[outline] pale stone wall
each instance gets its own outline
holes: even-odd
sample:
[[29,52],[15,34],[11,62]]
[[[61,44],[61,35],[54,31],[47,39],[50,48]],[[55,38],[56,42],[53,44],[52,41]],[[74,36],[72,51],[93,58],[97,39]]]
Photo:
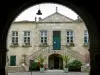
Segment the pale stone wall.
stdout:
[[38,31],[43,30],[47,30],[48,32],[48,44],[51,45],[52,45],[53,37],[53,31],[61,31],[61,45],[66,45],[66,39],[67,41],[66,35],[66,31],[70,29],[73,31],[74,38],[74,42],[75,46],[73,49],[74,50],[79,52],[79,53],[84,55],[85,54],[85,50],[87,54],[87,49],[83,47],[84,41],[84,30],[87,30],[84,24],[85,23],[60,23],[62,24],[58,23],[53,23],[55,24],[49,23],[45,23],[43,24],[38,24]]
[[[9,65],[10,61],[10,56],[12,55],[16,55],[16,64],[15,68],[17,66],[21,66],[22,58],[23,60],[22,55],[25,54],[28,56],[27,61],[28,65],[29,64],[29,60],[38,55],[42,53],[42,55],[43,55],[47,58],[45,62],[44,63],[44,64],[48,64],[48,57],[56,51],[57,54],[66,54],[74,58],[71,59],[73,60],[77,57],[78,58],[82,60],[87,60],[85,59],[89,57],[89,55],[88,48],[90,47],[85,47],[83,46],[84,42],[84,30],[87,30],[86,26],[85,28],[85,23],[83,22],[74,21],[65,16],[58,13],[55,13],[43,19],[38,22],[26,22],[28,21],[16,22],[12,23],[12,24],[8,33],[7,44],[7,49],[9,50],[7,55],[9,60],[7,64]],[[56,49],[54,52],[52,45],[53,47],[53,31],[61,31],[61,50],[57,51]],[[66,31],[68,30],[72,30],[73,32],[74,37],[73,41],[75,45],[75,46],[69,49],[69,52],[67,52],[68,48],[65,47],[67,39],[66,36]],[[39,46],[41,42],[40,39],[40,31],[43,30],[47,30],[47,42],[49,46],[50,47],[45,48],[44,51],[42,50],[41,49]],[[31,42],[30,40],[31,47],[22,47],[23,43],[24,45],[23,41],[24,31],[30,31],[30,38]],[[12,38],[12,34],[11,36],[12,31],[18,31],[18,45],[20,46],[13,48],[14,47],[10,47]],[[74,56],[76,55],[76,57]],[[9,68],[11,68],[10,66]]]
[[[36,43],[35,39],[37,38],[35,34],[36,34],[36,28],[35,24],[31,23],[15,23],[11,25],[8,35],[7,45],[8,51],[9,49],[8,54],[8,55],[9,60],[11,55],[16,55],[16,64],[19,65],[22,59],[22,55],[25,54],[29,55],[35,52],[36,51],[37,51],[35,44]],[[11,32],[14,31],[18,31],[18,44],[19,46],[14,48],[9,46],[11,45]],[[28,31],[26,30],[30,31],[30,38],[31,42],[30,40],[31,47],[22,47],[23,43],[24,45],[23,41],[24,31]],[[9,62],[10,64],[10,61]]]
[[[83,47],[84,41],[84,30],[86,30],[86,28],[84,24],[85,23],[36,23],[38,24],[34,23],[13,23],[11,26],[11,27],[8,34],[7,47],[9,51],[8,52],[8,56],[9,60],[11,55],[16,55],[16,64],[19,65],[20,65],[22,58],[22,56],[23,54],[30,55],[35,52],[41,49],[38,48],[38,47],[40,43],[40,31],[43,30],[47,30],[48,36],[47,34],[48,38],[48,45],[52,45],[50,46],[54,45],[52,44],[53,38],[53,31],[61,31],[61,45],[66,45],[66,39],[67,41],[66,34],[66,30],[70,30],[69,29],[73,30],[74,37],[74,41],[75,47],[72,48],[72,50],[76,51],[83,55],[86,55],[84,54],[88,53],[88,47],[87,49]],[[23,31],[25,31],[28,30],[31,32],[31,47],[26,47],[28,48],[22,47],[23,43]],[[14,31],[18,31],[18,36],[19,40],[18,38],[19,44],[18,42],[19,46],[19,47],[14,48],[10,47],[11,43],[11,32]],[[48,59],[46,62],[48,63]],[[50,55],[49,53],[48,55]]]

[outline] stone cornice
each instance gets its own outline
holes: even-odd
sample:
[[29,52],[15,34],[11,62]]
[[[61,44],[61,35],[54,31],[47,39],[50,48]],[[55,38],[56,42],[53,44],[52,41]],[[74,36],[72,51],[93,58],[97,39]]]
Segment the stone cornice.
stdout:
[[11,24],[15,24],[19,23],[17,24],[24,23],[30,23],[35,24],[39,24],[42,23],[40,24],[47,23],[85,23],[83,22],[74,21],[72,22],[41,22],[29,21],[17,21],[19,22],[14,22]]

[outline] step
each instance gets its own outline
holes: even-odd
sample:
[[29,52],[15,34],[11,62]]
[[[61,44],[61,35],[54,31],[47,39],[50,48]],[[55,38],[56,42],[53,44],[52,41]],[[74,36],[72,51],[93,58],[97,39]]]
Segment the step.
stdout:
[[52,70],[48,70],[44,72],[52,72],[56,73],[60,72],[61,73],[65,71],[61,70],[56,69],[58,70],[54,69]]

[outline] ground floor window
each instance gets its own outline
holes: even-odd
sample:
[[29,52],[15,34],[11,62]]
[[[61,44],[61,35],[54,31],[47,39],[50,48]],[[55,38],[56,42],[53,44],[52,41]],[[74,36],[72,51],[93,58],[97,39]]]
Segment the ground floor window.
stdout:
[[10,56],[10,66],[16,66],[16,56]]

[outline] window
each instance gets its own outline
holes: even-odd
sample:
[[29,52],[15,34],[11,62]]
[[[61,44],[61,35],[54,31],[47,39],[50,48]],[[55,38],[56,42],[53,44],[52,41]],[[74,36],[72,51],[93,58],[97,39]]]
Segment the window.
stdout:
[[16,31],[12,31],[12,44],[13,44],[16,45],[14,44],[18,45],[18,32]]
[[86,29],[84,32],[84,44],[88,44],[89,42],[89,38],[88,31]]
[[24,44],[26,44],[30,45],[30,31],[24,31]]
[[67,33],[67,44],[72,43],[73,43],[73,31],[72,30],[68,30]]
[[10,56],[10,66],[16,66],[16,56],[14,55],[15,56]]
[[47,43],[47,31],[40,31],[41,41],[41,43]]

